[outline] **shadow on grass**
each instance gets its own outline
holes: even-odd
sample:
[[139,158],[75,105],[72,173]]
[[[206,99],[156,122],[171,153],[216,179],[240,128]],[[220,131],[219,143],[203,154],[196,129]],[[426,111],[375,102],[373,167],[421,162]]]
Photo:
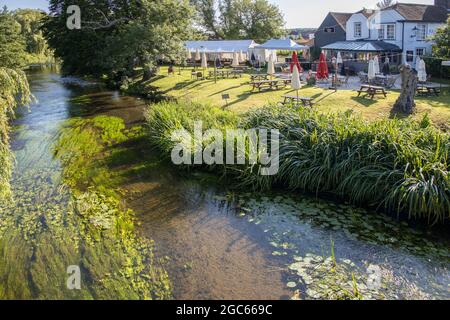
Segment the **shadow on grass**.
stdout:
[[359,96],[361,97],[354,96],[356,97],[351,97],[352,100],[365,107],[369,107],[377,103],[377,100],[375,99],[370,99],[364,96]]

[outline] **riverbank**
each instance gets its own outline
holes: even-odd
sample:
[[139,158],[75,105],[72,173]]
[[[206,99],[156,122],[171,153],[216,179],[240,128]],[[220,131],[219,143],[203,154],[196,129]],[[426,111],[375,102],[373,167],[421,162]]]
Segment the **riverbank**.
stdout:
[[[203,80],[191,79],[191,69],[175,69],[175,74],[167,75],[167,67],[161,67],[158,75],[146,82],[140,82],[141,76],[139,72],[131,82],[126,92],[144,96],[148,94],[155,95],[155,91],[161,95],[173,98],[181,102],[188,101],[226,108],[239,114],[245,113],[251,109],[259,108],[279,102],[284,94],[294,94],[290,88],[283,90],[264,92],[251,92],[250,79],[249,74],[243,74],[242,78],[234,79],[219,79],[216,84],[213,79]],[[387,98],[378,98],[374,100],[358,97],[356,92],[349,90],[340,90],[336,91],[307,86],[300,90],[300,96],[312,97],[316,103],[314,108],[324,113],[344,112],[350,110],[368,120],[373,120],[391,118],[395,116],[402,118],[405,116],[392,113],[392,107],[399,95],[398,91],[389,91]],[[420,120],[426,113],[436,126],[447,129],[450,122],[450,87],[444,87],[439,97],[416,97],[417,106],[416,112],[411,118]],[[222,99],[222,94],[229,94],[228,101]]]

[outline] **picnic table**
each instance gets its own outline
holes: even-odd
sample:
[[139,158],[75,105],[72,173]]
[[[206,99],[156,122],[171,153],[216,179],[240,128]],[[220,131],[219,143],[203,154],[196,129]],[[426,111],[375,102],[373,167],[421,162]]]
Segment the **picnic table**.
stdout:
[[284,88],[288,86],[291,82],[291,80],[289,79],[277,79],[273,80],[269,80],[255,81],[250,83],[253,87],[252,86],[252,91],[256,90],[256,89],[260,92],[264,89],[272,90],[275,89]]
[[214,71],[210,70],[209,73],[209,78],[213,78],[217,76],[219,78],[235,78],[242,77],[243,71],[239,70],[218,70]]
[[252,82],[256,81],[269,80],[269,75],[267,74],[255,74],[251,75],[251,80]]
[[292,105],[296,106],[300,105],[300,102],[303,106],[307,106],[312,107],[314,103],[313,104],[312,98],[306,97],[301,97],[290,95],[283,95],[284,101],[280,103],[285,106],[288,105]]
[[417,87],[417,91],[418,95],[427,96],[436,95],[434,96],[439,96],[440,92],[440,87],[439,85],[423,83],[419,83]]
[[384,97],[387,97],[387,93],[384,87],[379,86],[375,86],[371,85],[363,84],[358,92],[358,97],[363,93],[365,93],[366,96],[370,96],[372,100],[373,99],[375,95],[384,95]]

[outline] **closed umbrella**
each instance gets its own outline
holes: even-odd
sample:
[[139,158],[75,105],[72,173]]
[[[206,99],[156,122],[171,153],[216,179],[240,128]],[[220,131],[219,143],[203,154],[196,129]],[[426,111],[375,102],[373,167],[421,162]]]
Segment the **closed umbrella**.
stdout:
[[234,52],[233,55],[232,67],[239,67],[239,60],[238,53],[236,52]]
[[419,66],[418,74],[418,78],[420,82],[425,82],[427,81],[427,77],[426,66],[425,61],[422,59],[420,59]]
[[299,72],[303,71],[301,67],[299,62],[297,53],[294,51],[292,55],[292,59],[290,65],[290,70],[292,74],[294,69],[295,65],[296,66]]
[[186,59],[188,60],[192,60],[192,53],[190,49],[189,50],[188,48],[187,53]]
[[274,74],[275,74],[275,68],[273,59],[272,55],[270,55],[269,60],[267,67],[267,74],[271,76]]
[[321,80],[322,79],[328,79],[329,75],[328,68],[325,57],[325,54],[322,52],[320,55],[318,68],[317,69],[317,79]]
[[338,52],[337,55],[337,64],[343,64],[343,60],[342,57],[341,52]]
[[298,68],[294,67],[293,70],[291,81],[291,85],[292,89],[296,90],[297,92],[297,99],[298,101],[299,93],[299,89],[301,89],[300,73],[299,72]]
[[196,61],[200,61],[201,59],[201,57],[199,49],[197,49],[195,55],[195,59]]
[[207,57],[205,52],[203,52],[201,59],[201,68],[203,68],[204,69],[204,73],[206,68],[207,70],[208,66],[207,61]]
[[217,68],[221,68],[222,66],[221,61],[219,56],[218,55],[215,59],[215,67]]
[[246,62],[245,61],[245,59],[243,51],[241,50],[239,53],[239,59],[240,63]]
[[255,65],[256,61],[256,58],[254,52],[252,52],[250,60],[252,65]]
[[375,64],[374,60],[370,60],[369,62],[368,69],[368,79],[369,81],[375,79],[376,74],[375,69]]
[[379,74],[380,72],[380,66],[378,56],[375,56],[373,60],[374,62],[374,66],[375,74]]

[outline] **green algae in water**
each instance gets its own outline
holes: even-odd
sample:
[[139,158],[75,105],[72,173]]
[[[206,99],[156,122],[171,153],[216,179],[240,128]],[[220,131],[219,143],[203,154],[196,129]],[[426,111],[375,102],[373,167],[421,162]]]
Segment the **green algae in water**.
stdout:
[[[61,160],[63,183],[57,174],[61,169],[56,163],[34,169],[32,165],[26,165],[24,170],[15,173],[13,188],[16,202],[9,204],[3,203],[0,207],[0,299],[166,299],[171,297],[171,285],[159,259],[154,258],[152,241],[136,237],[134,213],[121,206],[117,178],[101,161],[107,152],[107,146],[126,140],[123,122],[117,118],[103,116],[90,119],[73,119],[66,121],[56,141],[54,154]],[[70,264],[80,266],[82,273],[81,290],[68,290],[67,285],[67,268]]]

